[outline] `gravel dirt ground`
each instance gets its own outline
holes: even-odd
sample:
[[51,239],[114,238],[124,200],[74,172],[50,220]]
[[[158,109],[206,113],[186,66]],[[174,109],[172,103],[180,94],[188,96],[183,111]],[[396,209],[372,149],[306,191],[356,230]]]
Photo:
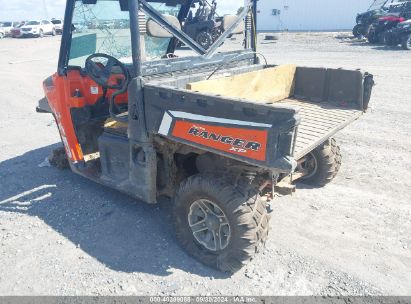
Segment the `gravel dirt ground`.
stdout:
[[59,46],[59,36],[40,39],[5,39],[0,41],[0,90],[1,94],[0,129],[0,295],[199,295],[407,295],[411,295],[411,63],[411,53],[397,49],[374,46],[342,38],[339,33],[282,33],[278,42],[261,41],[260,50],[272,64],[293,63],[305,66],[360,68],[375,74],[376,84],[369,113],[337,135],[343,154],[343,163],[340,173],[333,183],[321,189],[312,189],[300,184],[294,196],[277,198],[273,203],[271,230],[266,249],[249,265],[231,277],[209,269],[186,255],[176,244],[168,203],[149,206],[66,171],[38,166],[59,143],[59,136],[51,116],[36,114],[34,110],[38,100],[43,96],[41,83],[44,78],[55,72]]

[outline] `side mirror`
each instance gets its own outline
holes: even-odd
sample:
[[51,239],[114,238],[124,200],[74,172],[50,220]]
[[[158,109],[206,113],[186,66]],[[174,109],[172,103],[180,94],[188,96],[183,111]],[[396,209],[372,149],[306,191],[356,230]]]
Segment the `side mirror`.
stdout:
[[[146,26],[148,36],[158,38],[171,38],[174,36],[152,19],[148,19]],[[163,15],[164,18],[171,24],[175,27],[181,30],[181,25],[179,21],[175,16],[169,15]]]

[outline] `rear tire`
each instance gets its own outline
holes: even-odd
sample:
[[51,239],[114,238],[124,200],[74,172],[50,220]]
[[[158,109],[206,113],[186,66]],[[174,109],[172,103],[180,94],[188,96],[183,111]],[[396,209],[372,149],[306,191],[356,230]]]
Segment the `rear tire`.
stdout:
[[335,139],[331,138],[322,145],[311,152],[306,156],[309,163],[306,167],[308,172],[306,176],[299,179],[301,182],[306,184],[318,186],[322,187],[331,182],[336,176],[341,166],[342,160],[342,156],[338,145]]
[[4,38],[4,34],[2,33],[0,33],[0,39],[3,39]]
[[206,265],[224,272],[233,273],[241,269],[247,262],[251,260],[260,247],[265,244],[269,229],[269,217],[266,203],[261,198],[257,190],[250,186],[235,186],[230,182],[216,176],[199,174],[189,178],[182,183],[175,197],[174,214],[177,238],[182,247],[192,256]]
[[61,148],[54,149],[51,153],[48,158],[50,165],[59,169],[60,170],[64,170],[69,168],[69,164],[66,152],[65,151],[64,147],[59,147]]
[[411,50],[411,34],[409,34],[407,35],[402,38],[402,43],[401,41],[402,47],[405,50]]

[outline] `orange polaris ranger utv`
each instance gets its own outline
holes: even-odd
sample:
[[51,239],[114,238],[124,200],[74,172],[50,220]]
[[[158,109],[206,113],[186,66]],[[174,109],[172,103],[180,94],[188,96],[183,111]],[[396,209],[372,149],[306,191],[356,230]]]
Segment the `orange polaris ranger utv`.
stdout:
[[[235,272],[250,260],[267,239],[270,218],[267,203],[276,193],[294,189],[292,183],[297,179],[313,185],[323,186],[335,178],[341,163],[340,149],[332,136],[362,115],[367,109],[373,84],[373,76],[356,70],[298,67],[293,65],[277,66],[260,63],[256,49],[256,0],[249,2],[238,16],[225,16],[223,21],[224,33],[206,50],[181,30],[192,6],[199,0],[67,0],[64,28],[57,73],[44,81],[45,99],[41,100],[37,110],[54,114],[64,147],[64,153],[73,172],[152,204],[162,197],[172,198],[177,238],[185,250],[204,264],[228,272]],[[61,154],[56,153],[52,161],[59,163]]]

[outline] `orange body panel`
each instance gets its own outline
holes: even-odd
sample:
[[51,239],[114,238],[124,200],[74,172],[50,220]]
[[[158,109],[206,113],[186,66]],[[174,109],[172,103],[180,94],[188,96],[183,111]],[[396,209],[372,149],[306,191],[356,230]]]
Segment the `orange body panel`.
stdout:
[[[74,163],[79,162],[84,160],[83,152],[77,138],[71,115],[70,108],[81,108],[90,105],[94,105],[103,94],[102,88],[87,76],[83,76],[78,70],[68,71],[67,75],[60,76],[56,73],[49,79],[45,81],[43,85],[45,94],[56,120],[61,137],[63,143],[70,161]],[[127,94],[122,94],[116,98],[116,103],[126,103],[128,99]],[[115,75],[110,80],[110,82],[115,82],[123,77]],[[108,90],[107,96],[110,97],[114,90]],[[75,97],[79,95],[82,97]]]
[[193,142],[201,145],[232,154],[238,155],[260,161],[266,161],[266,155],[268,132],[267,130],[253,130],[240,128],[215,126],[201,124],[185,121],[177,121],[173,129],[172,134],[173,136]]

